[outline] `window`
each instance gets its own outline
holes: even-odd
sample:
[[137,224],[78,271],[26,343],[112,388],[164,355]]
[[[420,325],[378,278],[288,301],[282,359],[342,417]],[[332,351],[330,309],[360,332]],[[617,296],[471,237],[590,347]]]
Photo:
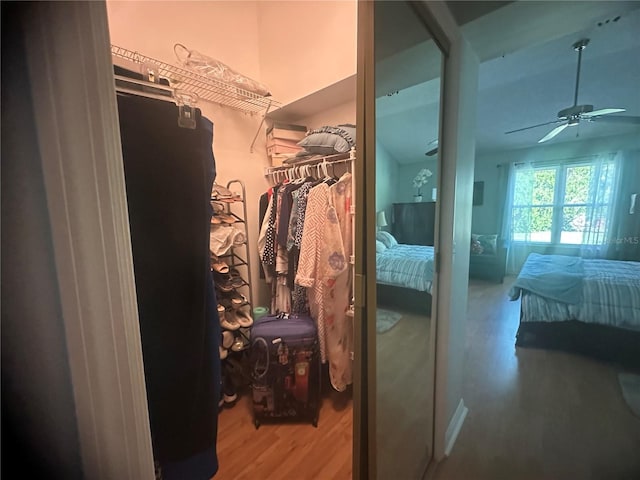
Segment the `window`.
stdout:
[[615,164],[611,162],[590,162],[539,166],[531,168],[519,168],[515,170],[512,217],[512,240],[519,241],[559,244],[588,245],[605,244],[614,186]]

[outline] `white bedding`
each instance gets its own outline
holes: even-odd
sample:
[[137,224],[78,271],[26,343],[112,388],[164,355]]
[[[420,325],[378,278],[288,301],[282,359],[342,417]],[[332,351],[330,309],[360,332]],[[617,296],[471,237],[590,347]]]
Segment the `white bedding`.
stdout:
[[376,254],[376,261],[377,283],[411,289],[431,293],[434,268],[434,246],[398,244]]

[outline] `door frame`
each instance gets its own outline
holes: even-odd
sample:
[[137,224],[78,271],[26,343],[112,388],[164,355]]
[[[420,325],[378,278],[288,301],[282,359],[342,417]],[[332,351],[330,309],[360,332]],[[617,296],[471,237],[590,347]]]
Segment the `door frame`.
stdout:
[[83,476],[100,480],[113,478],[151,480],[155,478],[139,325],[124,175],[106,8],[105,2],[28,3],[21,17],[34,105],[38,143],[40,148],[57,277],[76,414]]

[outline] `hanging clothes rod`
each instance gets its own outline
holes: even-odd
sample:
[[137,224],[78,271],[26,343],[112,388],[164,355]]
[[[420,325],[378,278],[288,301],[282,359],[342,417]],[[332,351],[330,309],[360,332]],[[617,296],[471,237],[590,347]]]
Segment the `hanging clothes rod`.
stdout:
[[[275,167],[269,167],[265,169],[265,176],[269,177],[274,183],[278,183],[281,176],[283,180],[297,178],[303,178],[311,174],[309,168],[318,168],[318,175],[322,175],[321,167],[326,175],[328,175],[327,167],[332,166],[337,164],[348,163],[352,164],[356,157],[355,148],[352,148],[350,152],[314,158],[297,162],[294,164]],[[351,164],[348,169],[351,170]]]
[[284,165],[276,167],[269,167],[265,168],[265,176],[271,175],[273,173],[291,170],[295,167],[304,166],[306,165],[311,166],[323,163],[332,164],[350,162],[355,160],[355,148],[353,148],[348,152],[320,157],[316,157],[306,160],[302,160],[290,165]]
[[[178,121],[178,125],[184,128],[196,129],[196,122],[194,112],[194,106],[198,100],[197,94],[180,90],[166,85],[143,80],[135,79],[120,75],[114,75],[115,83],[115,88],[117,92],[135,95],[158,100],[173,102],[179,107]],[[133,88],[130,86],[119,84],[119,82],[140,86],[145,88],[143,89]],[[164,95],[158,92],[166,92],[170,95]]]

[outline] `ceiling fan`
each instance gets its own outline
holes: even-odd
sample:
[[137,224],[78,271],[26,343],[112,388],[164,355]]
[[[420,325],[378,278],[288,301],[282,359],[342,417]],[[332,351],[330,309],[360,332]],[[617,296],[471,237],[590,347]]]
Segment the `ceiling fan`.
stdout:
[[425,153],[426,156],[431,156],[435,155],[438,151],[438,139],[435,139],[428,143],[428,146],[433,146],[433,148],[432,148]]
[[581,39],[573,44],[573,48],[578,52],[578,59],[574,97],[574,102],[573,106],[560,110],[557,115],[559,119],[506,132],[508,134],[542,126],[560,123],[560,125],[556,127],[538,141],[538,143],[543,143],[555,137],[567,127],[576,126],[582,121],[590,121],[635,124],[640,124],[640,117],[636,116],[611,116],[611,114],[625,112],[624,108],[609,108],[593,110],[593,105],[586,104],[582,105],[577,105],[580,76],[580,72],[582,52],[589,43],[590,39]]

